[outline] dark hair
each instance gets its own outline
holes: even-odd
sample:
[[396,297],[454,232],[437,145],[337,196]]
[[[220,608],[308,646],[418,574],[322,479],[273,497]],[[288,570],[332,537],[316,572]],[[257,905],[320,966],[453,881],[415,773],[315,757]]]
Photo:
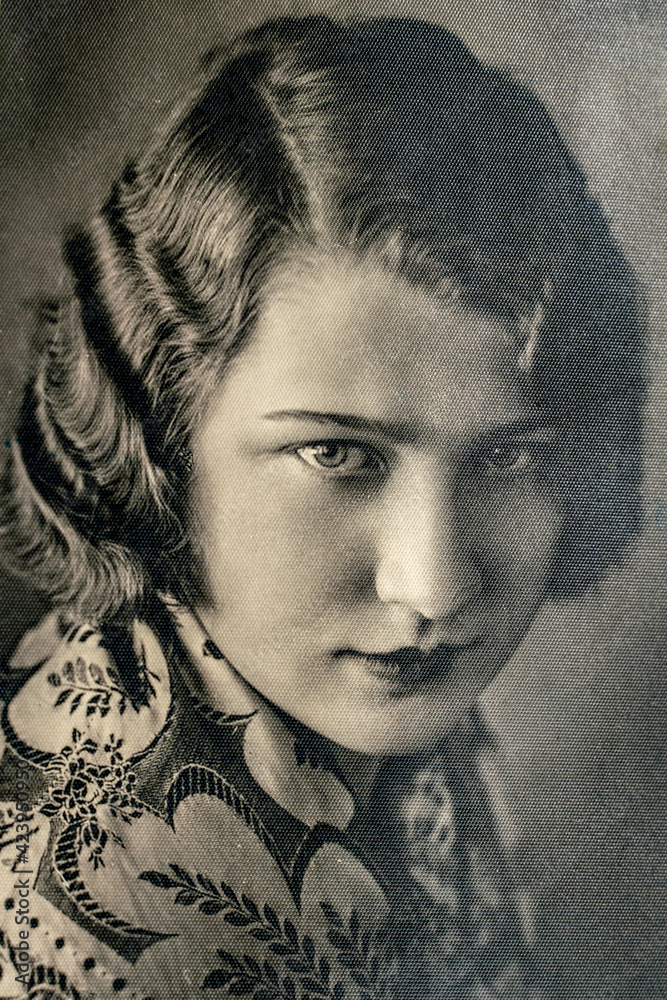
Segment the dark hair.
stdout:
[[82,615],[108,619],[122,610],[137,610],[154,590],[188,586],[193,558],[184,505],[188,442],[203,400],[254,323],[268,276],[295,246],[336,246],[353,255],[376,254],[386,267],[437,292],[452,281],[470,306],[523,323],[541,319],[526,389],[573,430],[578,459],[563,488],[570,514],[553,568],[552,594],[576,593],[598,577],[638,529],[644,321],[637,284],[582,174],[536,95],[500,70],[478,62],[457,38],[441,27],[410,19],[335,20],[309,17],[270,21],[208,58],[205,80],[159,131],[147,151],[124,175],[89,232],[70,237],[65,253],[76,282],[73,298],[62,304],[37,376],[27,392],[11,468],[5,531],[11,565],[59,601],[73,602]]

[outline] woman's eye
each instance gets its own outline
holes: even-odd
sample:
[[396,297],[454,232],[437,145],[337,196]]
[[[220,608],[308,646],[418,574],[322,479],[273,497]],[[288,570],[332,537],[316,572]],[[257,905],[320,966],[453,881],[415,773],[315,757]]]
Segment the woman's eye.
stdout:
[[535,466],[539,457],[534,446],[527,444],[500,444],[491,447],[484,454],[484,461],[491,470],[501,473],[514,473],[529,469]]
[[324,441],[302,446],[294,450],[298,457],[308,465],[314,468],[344,475],[352,475],[369,469],[377,464],[367,448],[349,443],[334,441]]

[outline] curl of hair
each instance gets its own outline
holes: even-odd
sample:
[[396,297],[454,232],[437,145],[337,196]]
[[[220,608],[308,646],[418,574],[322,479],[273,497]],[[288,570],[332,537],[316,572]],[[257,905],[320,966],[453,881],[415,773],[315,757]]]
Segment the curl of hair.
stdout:
[[137,609],[160,587],[192,594],[201,584],[188,523],[185,454],[196,422],[228,362],[254,324],[270,275],[298,247],[375,256],[389,269],[438,293],[455,285],[474,308],[522,323],[539,312],[541,320],[525,389],[568,428],[575,458],[558,487],[569,515],[551,577],[553,594],[578,593],[614,562],[640,525],[640,470],[644,319],[637,283],[571,155],[538,98],[502,71],[482,64],[446,29],[415,20],[383,18],[345,22],[320,17],[275,20],[251,31],[224,52],[211,52],[204,80],[163,125],[138,163],[128,168],[88,233],[73,234],[65,250],[75,281],[75,297],[60,313],[51,343],[27,395],[12,466],[5,475],[8,500],[3,527],[9,564],[52,596],[99,620]]
[[161,469],[150,461],[143,427],[127,406],[96,353],[85,345],[77,300],[72,300],[61,313],[48,349],[42,357],[36,377],[26,391],[16,438],[12,443],[12,460],[5,472],[5,491],[8,498],[3,529],[15,558],[14,572],[40,585],[56,602],[70,604],[84,616],[94,613],[104,618],[129,604],[139,606],[144,598],[146,579],[142,556],[149,546],[161,543],[172,548],[179,534],[169,499],[170,487]]

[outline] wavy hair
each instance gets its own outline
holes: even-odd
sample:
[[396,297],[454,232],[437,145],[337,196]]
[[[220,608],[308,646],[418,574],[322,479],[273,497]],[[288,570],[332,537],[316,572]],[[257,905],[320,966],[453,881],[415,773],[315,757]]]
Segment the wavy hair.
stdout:
[[143,156],[128,167],[90,230],[69,235],[65,258],[74,277],[74,295],[59,305],[36,376],[27,391],[5,484],[4,540],[7,564],[58,602],[68,602],[81,616],[102,620],[143,609],[156,590],[197,588],[197,560],[187,523],[188,442],[206,399],[253,327],[270,274],[297,247],[342,248],[351,255],[376,254],[387,268],[437,292],[453,283],[470,306],[525,324],[538,316],[540,333],[532,350],[527,390],[569,428],[578,458],[562,489],[569,515],[552,570],[552,594],[577,594],[599,576],[638,531],[644,325],[638,284],[580,170],[539,99],[503,71],[479,62],[456,37],[441,27],[410,19],[337,20],[310,17],[270,21],[207,57],[204,77],[156,134]]

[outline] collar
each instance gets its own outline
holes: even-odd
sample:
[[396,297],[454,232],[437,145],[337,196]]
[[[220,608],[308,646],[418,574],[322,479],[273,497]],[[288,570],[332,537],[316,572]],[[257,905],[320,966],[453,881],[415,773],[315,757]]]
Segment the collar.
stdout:
[[[155,633],[145,622],[135,621],[131,629],[131,648],[145,679],[146,701],[133,702],[124,691],[103,629],[87,624],[63,626],[58,616],[53,613],[25,638],[12,659],[12,669],[33,669],[32,674],[5,708],[3,726],[8,743],[21,756],[44,770],[72,741],[74,732],[103,746],[113,739],[126,760],[143,753],[158,740],[175,708],[175,695],[165,654]],[[354,797],[331,762],[318,755],[286,723],[279,712],[234,670],[192,611],[169,596],[162,597],[186,654],[179,667],[192,708],[222,730],[234,727],[241,734],[244,760],[254,780],[277,804],[310,829],[320,824],[346,831],[355,814]]]
[[355,808],[353,796],[331,762],[312,750],[285,722],[280,712],[244,680],[220,651],[193,611],[166,594],[162,599],[170,614],[188,658],[182,673],[190,695],[199,712],[222,727],[235,724],[243,727],[243,750],[246,764],[254,779],[271,798],[294,817],[311,828],[322,824],[345,830],[353,819]]

